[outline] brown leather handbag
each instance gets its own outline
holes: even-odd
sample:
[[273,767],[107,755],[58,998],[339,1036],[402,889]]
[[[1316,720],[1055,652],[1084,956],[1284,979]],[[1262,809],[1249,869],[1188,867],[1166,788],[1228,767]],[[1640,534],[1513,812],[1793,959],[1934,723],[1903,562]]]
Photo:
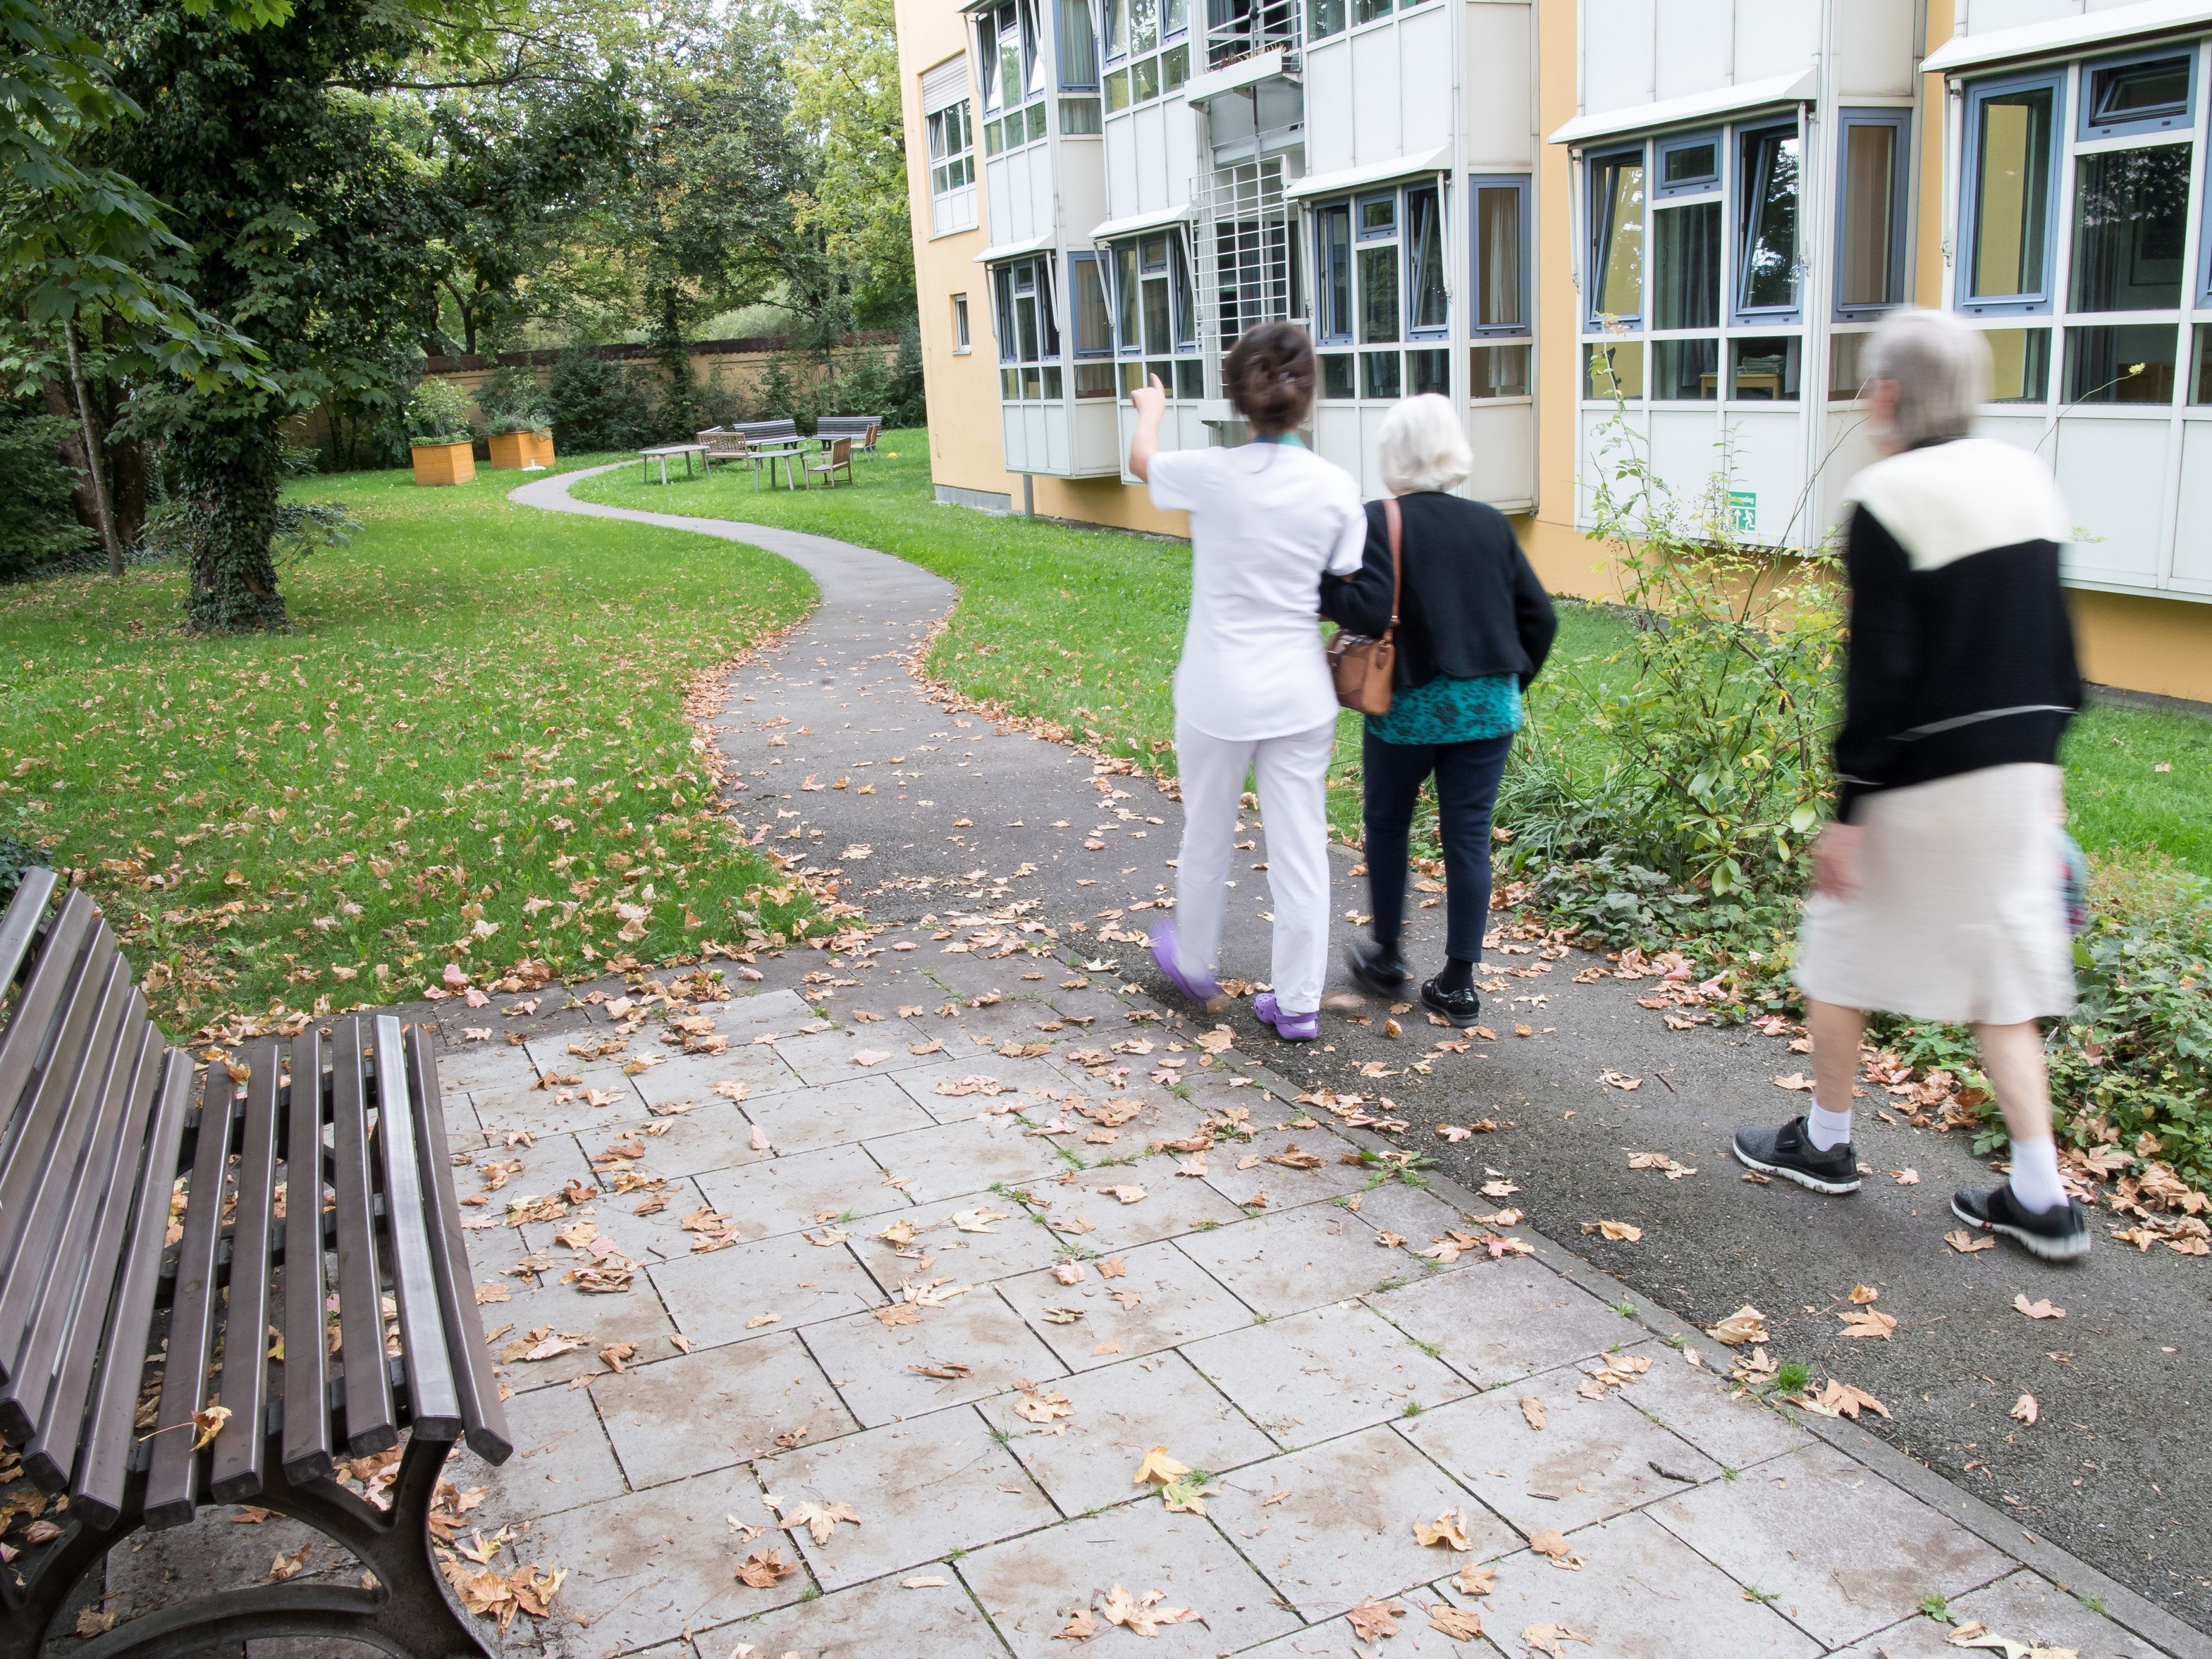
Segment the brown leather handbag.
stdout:
[[1387,715],[1392,705],[1395,651],[1394,635],[1398,622],[1402,570],[1402,523],[1400,504],[1395,496],[1383,500],[1392,567],[1393,592],[1389,623],[1380,637],[1370,637],[1340,629],[1328,643],[1327,653],[1337,699],[1341,706],[1368,715]]

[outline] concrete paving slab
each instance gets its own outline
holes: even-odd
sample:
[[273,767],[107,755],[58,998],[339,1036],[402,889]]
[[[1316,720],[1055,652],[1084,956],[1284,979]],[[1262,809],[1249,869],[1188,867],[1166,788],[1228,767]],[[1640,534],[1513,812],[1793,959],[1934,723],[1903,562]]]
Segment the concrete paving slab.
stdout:
[[1425,1188],[1395,1181],[1354,1195],[1358,1200],[1355,1213],[1376,1229],[1395,1232],[1407,1239],[1408,1250],[1425,1249],[1453,1228],[1468,1226],[1459,1208]]
[[[593,1295],[557,1283],[557,1274],[548,1273],[536,1290],[514,1291],[509,1302],[483,1308],[485,1334],[495,1358],[496,1374],[520,1392],[566,1384],[578,1377],[607,1374],[610,1367],[598,1357],[600,1348],[620,1342],[632,1346],[637,1363],[647,1363],[681,1352],[671,1340],[678,1330],[648,1279],[641,1273],[630,1291]],[[580,1347],[541,1361],[499,1361],[496,1356],[518,1339],[538,1328],[581,1337]]]
[[[1279,1210],[1324,1200],[1364,1188],[1373,1171],[1362,1164],[1342,1162],[1348,1147],[1325,1129],[1289,1131],[1266,1130],[1254,1135],[1249,1142],[1222,1141],[1206,1155],[1210,1171],[1206,1180],[1235,1204],[1249,1206],[1264,1192],[1268,1209]],[[1301,1152],[1319,1156],[1324,1161],[1318,1169],[1290,1168],[1267,1160],[1279,1156],[1295,1156]]]
[[[1109,1254],[1180,1236],[1243,1221],[1246,1213],[1203,1181],[1175,1176],[1171,1164],[1152,1159],[1133,1168],[1087,1170],[1069,1186],[1042,1188],[1036,1195],[1053,1200],[1045,1218],[1063,1238],[1088,1249]],[[1146,1198],[1128,1205],[1104,1189],[1133,1183],[1145,1188]]]
[[1010,1396],[981,1401],[979,1408],[1063,1513],[1075,1515],[1136,1499],[1151,1490],[1133,1481],[1134,1471],[1152,1446],[1164,1445],[1190,1468],[1222,1472],[1274,1455],[1278,1448],[1182,1356],[1173,1349],[1055,1380],[1051,1386],[1073,1404],[1071,1414],[1040,1425],[1019,1416]]
[[729,1098],[714,1088],[719,1082],[742,1086],[741,1100],[762,1097],[799,1088],[799,1079],[781,1058],[776,1046],[734,1040],[722,1055],[701,1054],[673,1058],[634,1079],[640,1096],[653,1106],[690,1103],[695,1107]]
[[[1450,1404],[1399,1425],[1401,1431],[1468,1485],[1485,1503],[1526,1534],[1548,1529],[1569,1532],[1681,1491],[1687,1483],[1718,1479],[1722,1468],[1673,1433],[1654,1425],[1612,1391],[1595,1400],[1577,1392],[1584,1374],[1569,1367]],[[1534,1428],[1525,1401],[1534,1401],[1546,1424]]]
[[[887,1293],[916,1275],[949,1274],[958,1282],[981,1284],[1049,1267],[1064,1248],[1060,1238],[1018,1202],[989,1194],[937,1200],[850,1226],[850,1246]],[[957,1224],[955,1216],[969,1222],[968,1229]]]
[[1408,1260],[1392,1249],[1378,1248],[1379,1232],[1352,1213],[1328,1205],[1316,1205],[1261,1217],[1237,1225],[1178,1239],[1176,1246],[1256,1310],[1274,1318],[1370,1293],[1399,1273]]
[[1047,1140],[1030,1135],[1019,1118],[973,1119],[875,1139],[864,1143],[869,1154],[893,1176],[905,1180],[907,1198],[916,1204],[985,1191],[994,1184],[1017,1185],[1042,1179],[1064,1168]]
[[[947,1042],[945,1055],[931,1055],[896,1075],[897,1085],[938,1122],[949,1123],[986,1115],[1002,1115],[1012,1108],[1040,1103],[1048,1090],[1066,1095],[1076,1091],[1066,1073],[1042,1060],[1005,1058],[989,1048],[972,1048]],[[994,1093],[946,1094],[940,1088],[959,1088],[970,1079],[988,1079]]]
[[[1125,1272],[1109,1279],[1092,1272],[1075,1285],[1063,1285],[1047,1272],[1002,1281],[1000,1291],[1072,1370],[1087,1370],[1252,1324],[1255,1316],[1249,1308],[1170,1243],[1156,1243],[1121,1253]],[[1075,1313],[1073,1319],[1055,1318],[1054,1310]]]
[[[1045,1382],[1062,1376],[1062,1364],[986,1283],[943,1307],[918,1309],[917,1322],[887,1327],[870,1313],[812,1325],[803,1333],[807,1345],[850,1410],[865,1426],[874,1426],[1005,1392],[1022,1380]],[[947,1263],[927,1277],[943,1276]]]
[[615,1455],[632,1486],[641,1488],[708,1472],[799,1445],[826,1442],[860,1427],[795,1332],[778,1332],[752,1341],[676,1357],[598,1379],[591,1389]]
[[773,1612],[695,1639],[696,1659],[730,1659],[733,1644],[749,1644],[762,1658],[796,1652],[809,1659],[886,1659],[894,1654],[912,1659],[1004,1659],[1006,1651],[951,1565],[939,1560],[908,1573],[881,1578]]
[[[1297,1627],[1297,1617],[1278,1603],[1273,1590],[1202,1516],[1165,1511],[1157,1500],[1146,1500],[979,1550],[956,1565],[1004,1640],[1019,1659],[1057,1659],[1068,1647],[1054,1640],[1073,1613],[1092,1606],[1116,1583],[1135,1598],[1163,1591],[1163,1606],[1190,1608],[1204,1621],[1164,1626],[1140,1649],[1151,1659],[1214,1659]],[[1140,1644],[1124,1629],[1109,1626],[1100,1643],[1137,1651]]]
[[580,1133],[589,1134],[604,1127],[644,1113],[644,1100],[631,1079],[616,1068],[592,1068],[562,1074],[580,1076],[580,1083],[546,1088],[526,1087],[496,1093],[471,1094],[471,1097],[483,1129],[497,1140],[517,1130],[539,1137]]
[[[807,1087],[819,1087],[873,1075],[892,1075],[927,1063],[923,1058],[911,1055],[908,1043],[893,1041],[889,1022],[845,1027],[806,1036],[787,1037],[775,1045],[776,1053]],[[882,1059],[863,1063],[859,1056],[882,1054]]]
[[[1223,1475],[1206,1510],[1215,1523],[1306,1620],[1317,1621],[1345,1612],[1364,1598],[1404,1591],[1457,1569],[1463,1561],[1482,1562],[1519,1549],[1521,1540],[1448,1475],[1387,1425],[1379,1425]],[[1423,1547],[1414,1536],[1414,1523],[1456,1510],[1473,1548],[1463,1556],[1443,1546]]]
[[786,1155],[929,1127],[934,1121],[890,1078],[868,1076],[829,1086],[758,1098],[746,1103],[744,1115],[766,1133],[777,1153]]
[[450,1095],[454,1092],[495,1094],[528,1089],[537,1079],[538,1073],[526,1048],[497,1041],[490,1043],[470,1044],[437,1054],[436,1062],[441,1092]]
[[[752,1126],[744,1113],[728,1101],[717,1097],[677,1115],[606,1124],[598,1133],[586,1132],[579,1137],[603,1177],[611,1182],[617,1171],[629,1167],[647,1176],[681,1177],[757,1162],[771,1155],[751,1148]],[[645,1153],[634,1162],[610,1160],[605,1154],[610,1145],[642,1146]]]
[[2161,1651],[2033,1572],[2021,1571],[1950,1602],[1948,1609],[1957,1624],[1947,1625],[1924,1615],[1917,1615],[1837,1656],[1840,1659],[1957,1659],[1961,1650],[1948,1638],[1967,1622],[1979,1622],[1989,1632],[2032,1648],[2071,1650],[2081,1659],[2156,1659]]
[[1239,1659],[1377,1659],[1383,1654],[1389,1659],[1496,1659],[1499,1650],[1479,1638],[1463,1642],[1447,1636],[1429,1623],[1427,1607],[1452,1605],[1430,1586],[1388,1600],[1390,1605],[1403,1610],[1395,1617],[1396,1634],[1387,1638],[1388,1647],[1377,1647],[1361,1638],[1348,1620],[1336,1618],[1245,1650]]
[[1497,1564],[1490,1595],[1476,1599],[1443,1586],[1448,1601],[1478,1610],[1491,1639],[1514,1656],[1529,1650],[1518,1634],[1533,1625],[1562,1626],[1584,1638],[1589,1654],[1610,1659],[1809,1659],[1822,1648],[1771,1607],[1746,1598],[1744,1589],[1643,1514],[1626,1515],[1572,1534],[1569,1541],[1587,1564],[1579,1571],[1563,1570],[1532,1551],[1516,1553]]
[[[1814,1437],[1772,1407],[1736,1392],[1712,1370],[1687,1363],[1679,1352],[1655,1341],[1624,1349],[1625,1354],[1650,1359],[1650,1368],[1620,1393],[1622,1400],[1698,1448],[1725,1468],[1741,1469],[1813,1443]],[[1615,1357],[1608,1355],[1580,1361],[1580,1369],[1591,1373],[1601,1369]],[[1717,1350],[1704,1348],[1709,1363],[1718,1360]]]
[[1190,1344],[1183,1352],[1235,1404],[1285,1448],[1304,1446],[1401,1417],[1410,1402],[1431,1408],[1469,1394],[1468,1382],[1368,1309],[1357,1304],[1325,1307]]
[[588,1390],[560,1389],[520,1393],[507,1403],[515,1454],[504,1464],[487,1471],[483,1483],[491,1488],[483,1509],[483,1519],[495,1523],[519,1522],[617,1496],[629,1490]]
[[749,1239],[771,1237],[826,1224],[817,1218],[851,1214],[859,1218],[908,1207],[908,1195],[885,1183],[885,1170],[857,1145],[841,1145],[776,1158],[734,1169],[706,1173],[697,1179],[700,1190],[739,1235]]
[[1370,1304],[1415,1339],[1437,1345],[1444,1359],[1481,1387],[1491,1387],[1625,1345],[1644,1335],[1644,1330],[1539,1262],[1525,1258],[1508,1258],[1476,1265],[1370,1298]]
[[1996,1550],[1834,1449],[1821,1443],[1764,1463],[1734,1482],[1713,1482],[1656,1506],[1652,1517],[1740,1583],[1777,1596],[1776,1609],[1832,1647],[1854,1642],[1909,1617],[1930,1593],[1956,1599],[2002,1576],[2012,1565]]
[[792,1534],[826,1590],[922,1565],[956,1550],[970,1550],[1049,1524],[1059,1517],[1053,1506],[971,1408],[962,1407],[850,1435],[817,1448],[802,1448],[772,1461],[762,1472],[786,1500],[848,1504],[862,1518],[857,1525],[841,1522],[825,1543],[802,1531]]
[[656,1264],[647,1269],[682,1333],[698,1348],[744,1340],[769,1330],[788,1330],[878,1305],[884,1299],[858,1261],[842,1243],[824,1248],[781,1237]]

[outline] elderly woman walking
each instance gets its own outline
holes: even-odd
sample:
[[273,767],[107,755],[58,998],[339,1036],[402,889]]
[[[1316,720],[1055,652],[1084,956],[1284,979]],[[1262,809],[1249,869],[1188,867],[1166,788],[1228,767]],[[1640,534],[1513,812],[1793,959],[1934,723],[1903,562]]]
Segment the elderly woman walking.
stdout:
[[1389,712],[1366,718],[1363,752],[1364,841],[1372,914],[1372,939],[1349,945],[1346,962],[1355,981],[1376,994],[1395,997],[1412,975],[1401,953],[1409,830],[1422,782],[1434,776],[1447,880],[1446,964],[1419,989],[1425,1006],[1461,1025],[1473,1024],[1480,1009],[1473,975],[1480,959],[1492,889],[1492,811],[1514,735],[1522,723],[1522,694],[1545,662],[1558,626],[1552,604],[1503,515],[1488,505],[1448,494],[1466,478],[1473,460],[1459,418],[1445,398],[1429,393],[1398,403],[1385,419],[1379,438],[1379,465],[1391,498],[1367,506],[1364,564],[1352,577],[1323,580],[1323,613],[1352,633],[1376,636],[1395,625],[1395,660]]
[[1912,310],[1891,316],[1868,343],[1865,397],[1889,455],[1857,475],[1845,555],[1851,605],[1844,720],[1836,746],[1838,813],[1818,842],[1795,975],[1807,1000],[1817,1092],[1812,1110],[1775,1130],[1739,1130],[1734,1141],[1740,1162],[1825,1194],[1858,1188],[1851,1104],[1866,1009],[1974,1026],[1983,1064],[2011,1136],[2009,1181],[1992,1190],[1958,1192],[1951,1208],[1969,1226],[2005,1235],[2047,1261],[2078,1258],[2091,1248],[2085,1213],[2066,1194],[2057,1164],[2039,1019],[2068,1012],[2075,1000],[2063,879],[2062,777],[2056,751],[2081,690],[2058,562],[2069,520],[2049,469],[2029,452],[1967,434],[1989,386],[1989,356],[1982,336],[1948,313]]
[[1155,506],[1190,514],[1194,585],[1184,647],[1175,678],[1176,750],[1185,823],[1178,863],[1176,921],[1155,930],[1150,944],[1158,967],[1180,991],[1202,1003],[1219,994],[1216,972],[1237,813],[1248,770],[1255,776],[1266,827],[1266,860],[1273,907],[1272,990],[1255,999],[1254,1013],[1286,1041],[1314,1039],[1327,963],[1329,895],[1324,787],[1338,713],[1316,608],[1323,573],[1358,568],[1364,532],[1355,481],[1297,441],[1313,394],[1316,360],[1303,329],[1274,323],[1249,330],[1229,352],[1223,370],[1226,392],[1254,436],[1246,446],[1163,452],[1157,447],[1165,397],[1158,378],[1132,395],[1139,418],[1128,455],[1131,472],[1148,483]]

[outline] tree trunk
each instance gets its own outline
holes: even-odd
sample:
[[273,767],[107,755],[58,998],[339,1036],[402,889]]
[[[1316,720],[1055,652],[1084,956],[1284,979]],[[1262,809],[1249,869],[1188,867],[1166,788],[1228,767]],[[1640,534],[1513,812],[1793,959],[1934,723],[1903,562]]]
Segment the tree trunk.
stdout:
[[282,628],[287,618],[270,550],[283,473],[283,452],[276,418],[261,417],[190,427],[172,441],[191,544],[187,622],[192,631],[210,633]]
[[82,427],[76,418],[70,391],[59,381],[48,376],[42,380],[41,391],[46,413],[65,423],[58,448],[62,461],[72,477],[72,501],[77,520],[84,528],[97,534],[99,528],[98,507],[92,489],[85,458]]
[[88,478],[92,489],[99,527],[111,576],[119,580],[125,574],[122,545],[118,538],[106,482],[104,459],[104,434],[93,412],[83,374],[77,331],[73,320],[64,320],[64,328],[72,385],[81,427]]

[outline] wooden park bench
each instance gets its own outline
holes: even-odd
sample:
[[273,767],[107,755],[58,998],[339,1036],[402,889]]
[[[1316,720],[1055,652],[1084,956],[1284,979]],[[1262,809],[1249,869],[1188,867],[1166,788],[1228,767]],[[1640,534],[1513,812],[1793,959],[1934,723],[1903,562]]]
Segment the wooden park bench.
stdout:
[[859,416],[824,416],[817,420],[816,436],[821,439],[848,438],[854,440],[863,455],[873,457],[877,453],[883,417]]
[[[217,1062],[196,1081],[194,1060],[156,1029],[110,927],[81,890],[52,908],[56,877],[32,870],[0,920],[0,1430],[49,1502],[39,1520],[0,1507],[0,1659],[35,1659],[76,1581],[134,1529],[177,1527],[204,1505],[250,1503],[310,1525],[359,1559],[374,1579],[302,1580],[204,1592],[83,1641],[82,1659],[162,1655],[276,1636],[349,1638],[411,1659],[489,1654],[443,1588],[429,1522],[444,1464],[456,1440],[496,1464],[513,1450],[477,1310],[458,1215],[434,1058],[424,1033],[387,1015],[349,1017],[243,1049],[241,1069]],[[406,1445],[381,1509],[334,1479],[342,1462],[398,1448]]]

